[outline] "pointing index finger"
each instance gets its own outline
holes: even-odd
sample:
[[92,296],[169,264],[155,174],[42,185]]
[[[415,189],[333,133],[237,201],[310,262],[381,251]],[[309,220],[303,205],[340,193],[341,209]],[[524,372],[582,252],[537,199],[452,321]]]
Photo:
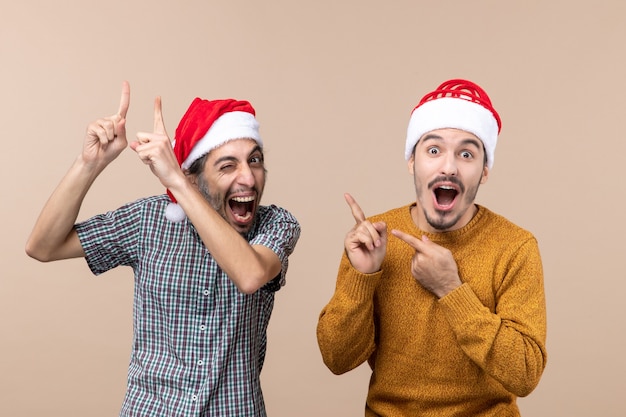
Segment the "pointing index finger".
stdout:
[[130,99],[130,87],[128,82],[124,81],[122,85],[122,90],[119,108],[117,114],[125,119],[129,107]]
[[344,197],[349,206],[350,206],[352,214],[356,222],[358,223],[362,222],[366,220],[365,214],[364,213],[356,201],[349,193],[344,193]]
[[393,229],[391,232],[393,235],[402,240],[415,249],[419,251],[419,250],[424,247],[421,245],[421,240],[418,238],[414,236],[396,229]]
[[162,106],[161,97],[157,96],[155,99],[154,108],[154,133],[166,134],[165,126],[164,124],[162,112]]

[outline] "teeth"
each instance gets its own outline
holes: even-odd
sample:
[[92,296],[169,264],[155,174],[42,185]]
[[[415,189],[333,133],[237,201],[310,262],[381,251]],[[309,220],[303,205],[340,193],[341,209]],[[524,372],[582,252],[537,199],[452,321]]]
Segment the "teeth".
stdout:
[[447,186],[442,186],[438,187],[438,188],[446,190],[453,190],[454,188],[455,187]]
[[235,197],[231,199],[236,202],[241,203],[251,202],[255,200],[254,196],[250,196],[246,197]]

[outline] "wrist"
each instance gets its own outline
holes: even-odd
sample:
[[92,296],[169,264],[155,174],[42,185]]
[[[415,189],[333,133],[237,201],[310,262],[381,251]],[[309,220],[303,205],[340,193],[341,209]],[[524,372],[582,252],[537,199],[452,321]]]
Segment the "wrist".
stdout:
[[440,288],[436,291],[434,292],[436,296],[440,299],[451,293],[462,285],[462,282],[459,280],[455,282],[450,282]]
[[76,158],[73,164],[72,168],[77,171],[82,175],[80,176],[88,177],[94,179],[103,171],[105,166],[100,166],[97,162],[85,159],[83,155],[79,154]]

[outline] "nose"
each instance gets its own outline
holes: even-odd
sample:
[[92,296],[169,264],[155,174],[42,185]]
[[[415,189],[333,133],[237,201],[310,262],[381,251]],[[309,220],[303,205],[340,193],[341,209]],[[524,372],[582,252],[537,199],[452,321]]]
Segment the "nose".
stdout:
[[447,152],[441,160],[442,161],[441,170],[441,174],[449,176],[455,176],[457,173],[457,166],[456,155],[451,152]]
[[251,168],[248,164],[241,164],[237,179],[238,183],[249,188],[254,187],[256,179],[253,172]]

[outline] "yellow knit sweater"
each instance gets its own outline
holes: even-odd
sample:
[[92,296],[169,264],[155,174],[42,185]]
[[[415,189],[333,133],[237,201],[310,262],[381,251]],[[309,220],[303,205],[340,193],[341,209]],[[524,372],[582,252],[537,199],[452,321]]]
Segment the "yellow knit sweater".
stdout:
[[542,266],[537,242],[533,235],[482,206],[472,220],[463,228],[450,232],[430,234],[417,229],[410,215],[411,206],[407,205],[370,218],[370,221],[386,221],[389,230],[396,229],[418,236],[427,235],[430,240],[449,249],[455,258],[463,285],[439,300],[412,277],[410,264],[414,251],[409,245],[389,234],[386,257],[379,272],[365,275],[355,271],[344,253],[340,264],[335,293],[320,315],[317,331],[318,343],[325,363],[334,374],[342,374],[368,361],[372,371],[365,410],[365,416],[520,416],[515,397],[528,395],[538,384],[546,363],[546,313]]

